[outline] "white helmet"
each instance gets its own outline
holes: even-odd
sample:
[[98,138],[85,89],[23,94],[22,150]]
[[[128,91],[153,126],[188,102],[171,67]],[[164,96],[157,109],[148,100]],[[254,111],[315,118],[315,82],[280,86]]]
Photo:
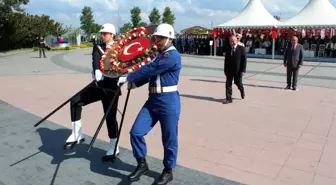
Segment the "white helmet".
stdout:
[[173,26],[169,24],[163,23],[158,26],[153,34],[154,35],[161,36],[173,39],[175,38],[175,32]]
[[102,33],[100,32],[105,32],[109,33],[116,34],[116,30],[114,25],[109,23],[105,23],[107,24],[104,24],[99,32]]

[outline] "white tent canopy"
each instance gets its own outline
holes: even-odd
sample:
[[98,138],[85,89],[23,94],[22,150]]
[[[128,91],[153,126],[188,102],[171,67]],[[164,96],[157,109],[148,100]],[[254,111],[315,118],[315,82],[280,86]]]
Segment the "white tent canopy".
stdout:
[[336,11],[335,7],[331,4],[329,0],[310,0],[309,2],[297,15],[286,21],[281,23],[279,26],[282,27],[321,27],[336,26]]
[[263,4],[262,4],[260,0],[250,0],[249,2],[241,12],[230,20],[225,23],[215,26],[218,28],[270,28],[270,27],[278,25],[280,22],[273,17],[265,8]]

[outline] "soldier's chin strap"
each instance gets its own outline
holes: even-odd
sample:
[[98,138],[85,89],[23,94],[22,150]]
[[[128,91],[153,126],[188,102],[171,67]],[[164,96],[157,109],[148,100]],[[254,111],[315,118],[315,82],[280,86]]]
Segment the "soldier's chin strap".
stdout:
[[159,53],[161,53],[165,51],[165,50],[171,46],[171,44],[168,45],[169,39],[168,37],[163,47]]
[[165,43],[164,47],[165,49],[168,43],[169,39],[169,38],[167,38]]
[[106,46],[109,47],[114,43],[113,37],[111,37],[111,38],[107,43],[106,41]]

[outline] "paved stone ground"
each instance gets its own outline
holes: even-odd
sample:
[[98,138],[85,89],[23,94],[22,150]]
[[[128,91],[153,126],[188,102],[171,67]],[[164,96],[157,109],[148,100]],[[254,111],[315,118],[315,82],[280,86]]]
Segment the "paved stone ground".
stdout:
[[[237,91],[234,87],[234,103],[226,106],[220,103],[224,97],[224,80],[222,72],[223,59],[216,59],[189,57],[183,57],[184,67],[179,87],[182,100],[183,109],[180,120],[179,142],[180,148],[178,164],[182,166],[241,183],[255,185],[292,185],[296,184],[309,185],[336,185],[336,116],[336,106],[335,71],[335,64],[307,62],[301,71],[301,78],[298,92],[290,92],[281,90],[285,85],[285,72],[280,61],[275,60],[249,59],[248,70],[244,81],[246,88],[247,96],[245,100],[241,101]],[[4,57],[0,57],[0,82],[1,86],[0,99],[40,117],[44,116],[85,85],[91,80],[90,71],[90,50],[79,50],[71,52],[48,52],[48,59],[39,59],[31,58],[37,53],[26,53]],[[146,87],[132,91],[120,142],[125,151],[130,148],[128,132],[139,110],[147,97]],[[87,135],[92,136],[102,115],[100,103],[96,103],[85,107],[83,111],[84,130]],[[146,138],[148,145],[148,154],[158,159],[162,158],[162,145],[160,141],[160,128],[158,124]],[[69,128],[69,106],[52,116],[49,120],[59,125]],[[104,126],[98,138],[107,142],[106,130]],[[124,102],[125,94],[120,101]],[[134,162],[124,162],[130,165]],[[120,110],[124,104],[120,103]],[[24,66],[23,62],[30,63]],[[84,175],[95,174],[91,172]],[[105,149],[105,144],[100,150]],[[254,80],[258,75],[262,76]],[[55,169],[55,165],[50,168]]]
[[[299,72],[298,84],[314,86],[332,88],[336,88],[336,58],[334,63],[318,62],[310,62],[305,61],[303,66]],[[249,58],[247,66],[247,72],[244,77],[244,79],[249,79],[266,81],[277,82],[286,82],[286,74],[285,69],[282,64],[282,60],[259,59]],[[223,72],[223,58],[221,57],[197,56],[193,55],[183,55],[187,58],[183,61],[184,63],[184,72],[188,75],[192,75],[218,77],[223,77],[222,70]]]
[[[2,137],[0,147],[0,185],[44,185],[48,184],[55,185],[75,184],[86,185],[121,185],[132,184],[127,180],[127,176],[135,167],[135,162],[131,151],[122,148],[119,156],[114,163],[102,163],[99,158],[104,155],[108,143],[100,140],[96,141],[94,146],[88,154],[87,149],[92,137],[88,137],[86,142],[80,145],[71,151],[64,151],[62,146],[67,138],[71,131],[68,129],[48,121],[35,130],[31,125],[41,119],[41,118],[6,103],[0,100],[0,133]],[[214,184],[229,185],[237,185],[241,184],[233,181],[227,180],[183,167],[178,166],[175,171],[175,180],[169,184],[182,185]],[[162,162],[156,158],[149,157],[148,162],[152,171],[146,176],[142,177],[140,181],[133,183],[140,185],[150,185],[158,176],[162,170]]]

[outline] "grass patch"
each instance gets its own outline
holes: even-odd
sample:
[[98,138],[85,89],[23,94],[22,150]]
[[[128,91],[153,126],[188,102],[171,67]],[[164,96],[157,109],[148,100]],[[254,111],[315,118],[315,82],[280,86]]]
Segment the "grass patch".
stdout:
[[77,48],[72,46],[69,46],[65,47],[61,48],[63,47],[54,47],[53,46],[52,51],[67,51],[77,49]]
[[[77,47],[72,46],[68,46],[66,47],[52,47],[50,51],[67,51],[77,49]],[[34,47],[33,50],[34,52],[39,51],[39,48],[38,47]]]
[[[73,50],[79,48],[88,48],[93,47],[93,44],[91,43],[84,43],[79,46],[78,45],[68,46],[63,48],[59,47],[52,47],[50,51],[66,51]],[[31,48],[27,48],[17,49],[5,51],[0,51],[0,53],[6,54],[9,53],[14,52],[29,51],[34,50],[32,51],[37,52],[39,51],[39,47],[33,47]]]
[[82,43],[82,45],[81,43],[79,47],[82,48],[88,48],[93,47],[93,44],[91,43]]

